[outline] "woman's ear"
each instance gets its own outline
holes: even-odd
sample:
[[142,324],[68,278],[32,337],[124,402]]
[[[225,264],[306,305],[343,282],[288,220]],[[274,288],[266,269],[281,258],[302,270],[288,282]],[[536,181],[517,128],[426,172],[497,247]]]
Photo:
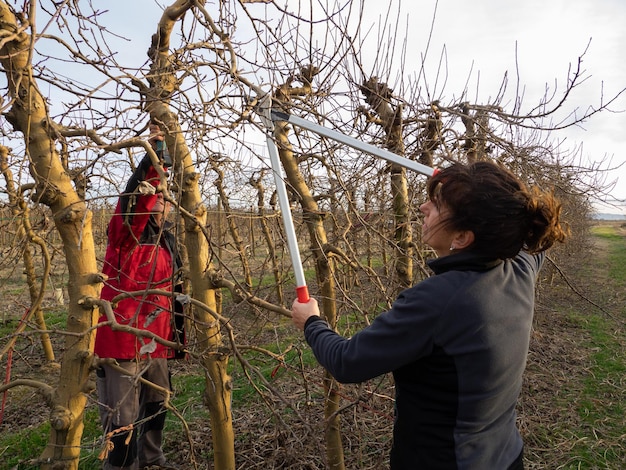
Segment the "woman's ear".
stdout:
[[475,237],[473,231],[469,230],[465,230],[457,232],[453,239],[452,244],[455,250],[462,250],[468,247],[474,243]]

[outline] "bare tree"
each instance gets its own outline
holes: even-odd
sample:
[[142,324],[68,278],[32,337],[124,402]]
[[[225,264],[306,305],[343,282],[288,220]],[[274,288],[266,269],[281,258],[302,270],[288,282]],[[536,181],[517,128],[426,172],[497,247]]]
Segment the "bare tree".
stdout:
[[69,272],[69,303],[65,352],[61,365],[59,384],[54,390],[44,384],[37,385],[45,394],[51,405],[51,428],[49,444],[42,455],[42,468],[50,468],[48,462],[77,462],[83,426],[82,413],[87,399],[86,394],[93,385],[89,378],[94,339],[92,327],[98,312],[84,301],[99,295],[100,280],[96,264],[95,250],[91,230],[91,213],[76,192],[56,148],[57,125],[50,118],[46,101],[35,82],[32,64],[34,20],[30,22],[28,16],[19,17],[4,1],[0,5],[0,21],[4,37],[0,51],[0,60],[7,76],[11,108],[4,116],[11,125],[24,136],[25,154],[35,185],[34,200],[51,208],[54,222],[62,239]]
[[[189,257],[185,269],[190,289],[185,299],[189,334],[188,351],[194,372],[203,375],[210,426],[191,422],[202,429],[202,439],[196,438],[170,402],[186,431],[189,467],[203,466],[194,449],[210,430],[215,469],[242,467],[234,458],[259,466],[270,455],[286,469],[285,439],[300,449],[316,446],[309,454],[318,467],[354,468],[365,450],[346,447],[345,434],[369,427],[359,408],[380,399],[385,416],[392,414],[391,388],[384,379],[357,388],[340,387],[329,374],[304,366],[304,345],[283,332],[293,283],[278,220],[282,209],[264,195],[273,193],[263,141],[266,131],[254,108],[267,92],[282,109],[431,166],[446,166],[449,162],[495,159],[519,173],[570,196],[572,211],[588,212],[587,197],[602,189],[596,179],[583,177],[573,155],[565,155],[545,137],[548,131],[579,123],[609,105],[610,101],[555,126],[548,119],[567,106],[567,99],[585,74],[574,68],[561,98],[545,100],[526,114],[518,103],[507,111],[500,92],[490,104],[474,104],[464,94],[447,102],[428,99],[414,80],[400,80],[389,65],[387,42],[402,41],[392,14],[382,20],[376,47],[360,49],[368,31],[362,31],[361,3],[315,3],[297,10],[283,8],[278,2],[234,1],[208,5],[201,1],[177,0],[161,12],[152,38],[145,38],[146,62],[122,63],[113,41],[124,34],[105,11],[81,2],[39,2],[26,3],[24,11],[0,1],[0,61],[7,79],[3,100],[4,136],[22,143],[22,148],[7,154],[7,191],[18,195],[30,192],[32,204],[49,209],[60,237],[68,276],[69,301],[58,386],[35,380],[17,380],[0,387],[0,391],[20,386],[37,388],[51,406],[50,441],[38,462],[45,468],[78,468],[84,411],[90,399],[93,339],[99,309],[111,309],[99,297],[98,250],[92,235],[91,207],[106,213],[106,202],[120,191],[121,181],[136,162],[135,153],[151,151],[141,138],[148,116],[161,124],[174,164],[169,180],[164,173],[160,189],[178,210],[177,226]],[[348,333],[363,326],[394,299],[398,291],[429,275],[423,261],[432,254],[420,243],[419,203],[425,199],[424,178],[285,123],[276,123],[274,132],[289,187],[296,228],[312,294],[321,298],[323,314],[336,330]],[[239,449],[231,395],[239,379],[251,383],[264,407],[254,425],[275,427],[254,435],[250,448],[268,447],[252,458]],[[223,217],[228,218],[233,250],[224,250],[219,236]],[[280,386],[270,380],[282,370],[292,373]],[[267,345],[268,330],[282,350],[274,353]],[[374,49],[379,59],[373,66],[361,54]],[[257,363],[272,364],[270,379]],[[262,246],[268,253],[260,262],[254,254]],[[46,19],[46,30],[38,33],[36,20]],[[252,324],[262,324],[261,333],[250,333]],[[256,204],[256,219],[250,219],[248,209]],[[37,332],[52,335],[40,321]],[[285,359],[296,350],[295,366]],[[17,341],[26,336],[22,330],[11,336]],[[290,461],[297,468],[299,455],[296,451]],[[382,456],[369,467],[381,469]],[[594,175],[598,168],[586,168],[584,175]],[[321,406],[312,397],[318,393],[324,398]]]
[[[47,361],[54,361],[55,357],[49,334],[45,333],[46,323],[41,306],[51,268],[50,256],[44,240],[35,232],[30,221],[30,209],[22,194],[18,194],[8,162],[9,148],[0,146],[0,170],[4,176],[12,214],[18,221],[18,229],[16,235],[17,240],[28,240],[41,249],[44,260],[44,273],[42,277],[42,282],[38,286],[34,256],[30,242],[21,247],[23,261],[31,302],[31,306],[22,324],[24,327],[29,317],[34,316],[38,327],[44,332],[41,336],[42,347]],[[7,347],[11,349],[15,341],[11,341],[3,350],[0,357],[4,356]]]

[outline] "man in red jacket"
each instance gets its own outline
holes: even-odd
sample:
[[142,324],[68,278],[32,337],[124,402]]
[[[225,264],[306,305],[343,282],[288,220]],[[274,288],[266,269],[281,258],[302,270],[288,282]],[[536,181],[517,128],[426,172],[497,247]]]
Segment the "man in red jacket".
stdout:
[[[134,293],[113,305],[116,320],[120,324],[148,331],[166,340],[174,339],[172,295],[147,293],[151,290],[173,291],[177,270],[181,266],[177,254],[175,237],[168,230],[165,221],[169,205],[156,190],[159,184],[159,176],[147,154],[133,174],[119,199],[108,229],[108,242],[102,272],[109,277],[102,288],[101,299],[110,300],[121,294]],[[166,396],[164,390],[172,390],[167,360],[174,357],[174,351],[147,337],[141,337],[128,332],[114,330],[107,324],[97,329],[95,352],[100,358],[113,358],[125,372],[105,363],[97,372],[97,386],[102,424],[113,445],[103,466],[108,470],[147,468],[176,468],[167,464],[162,449],[162,437],[165,420],[164,400]],[[150,143],[155,150],[161,151],[163,138],[157,125],[150,124]],[[139,376],[163,389],[159,389],[139,382]],[[105,315],[99,318],[100,323],[107,322]]]

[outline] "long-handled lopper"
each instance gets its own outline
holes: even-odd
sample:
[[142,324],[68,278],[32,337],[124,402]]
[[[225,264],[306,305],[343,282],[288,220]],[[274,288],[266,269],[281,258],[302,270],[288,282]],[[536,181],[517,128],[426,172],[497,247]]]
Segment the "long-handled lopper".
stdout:
[[291,212],[285,183],[277,147],[273,138],[274,122],[283,121],[311,131],[339,142],[366,153],[373,155],[430,177],[436,173],[437,169],[427,166],[364,142],[318,124],[287,113],[271,109],[271,96],[267,94],[259,100],[259,113],[267,130],[266,139],[280,207],[285,232],[296,281],[296,290],[298,301],[302,303],[308,302],[309,296]]

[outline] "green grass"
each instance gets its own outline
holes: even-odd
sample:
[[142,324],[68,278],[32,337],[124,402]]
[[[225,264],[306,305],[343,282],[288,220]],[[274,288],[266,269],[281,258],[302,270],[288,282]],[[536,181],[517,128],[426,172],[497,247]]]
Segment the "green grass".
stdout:
[[[32,470],[40,468],[33,463],[41,454],[46,446],[50,430],[50,423],[46,421],[39,425],[23,429],[16,432],[6,433],[0,438],[0,469],[23,470]],[[87,470],[101,468],[101,463],[97,458],[100,451],[99,439],[102,434],[97,410],[93,407],[86,409],[85,414],[80,463],[79,468]]]
[[609,249],[611,261],[608,274],[610,278],[618,283],[622,283],[626,282],[626,241],[624,237],[619,235],[613,226],[597,226],[592,229],[592,234],[597,237],[606,240],[609,244],[610,248]]
[[[590,340],[581,346],[591,352],[588,373],[580,387],[570,392],[564,391],[563,396],[567,403],[555,403],[555,406],[574,406],[581,422],[579,427],[557,430],[567,437],[569,459],[559,469],[620,469],[626,457],[626,424],[623,417],[626,413],[623,386],[626,369],[625,357],[626,341],[623,325],[626,310],[622,310],[621,323],[602,313],[590,308],[586,311],[569,312],[570,318],[584,329]],[[37,468],[25,462],[38,458],[45,447],[49,432],[49,422],[0,436],[0,470],[7,469],[28,470]],[[205,384],[204,374],[197,370],[173,375],[174,396],[172,403],[193,430],[198,423],[208,424],[209,414],[203,403]],[[285,354],[283,365],[269,355],[250,350],[242,352],[247,360],[262,373],[265,379],[273,383],[284,381],[297,380],[301,362],[307,367],[313,367],[317,364],[309,347],[294,348]],[[607,271],[609,282],[622,289],[626,281],[626,241],[609,227],[597,227],[592,235],[606,241],[609,246],[610,261]],[[80,468],[87,470],[102,468],[97,457],[100,451],[102,433],[96,408],[93,404],[86,410],[81,456]],[[249,383],[236,359],[232,358],[229,363],[229,372],[233,377],[233,409],[245,409],[252,402],[259,403],[254,386]],[[292,327],[289,320],[274,326],[276,341],[260,346],[277,355],[292,344],[303,346],[302,335]],[[181,422],[173,413],[168,413],[166,421],[166,449],[186,440]],[[47,328],[64,328],[67,312],[60,308],[46,310]],[[361,328],[362,318],[342,314],[339,320],[339,329],[348,333],[352,330]],[[545,429],[546,437],[534,436],[549,448],[554,438],[553,430]],[[0,336],[10,334],[16,326],[14,322],[10,325],[0,325]],[[256,385],[264,390],[261,380],[252,373]],[[379,312],[385,307],[381,303]]]
[[[278,362],[275,358],[258,351],[245,352],[244,355],[251,366],[255,367],[269,383],[282,379],[291,380],[303,364],[305,368],[317,366],[317,362],[311,349],[307,347],[299,351],[293,348],[284,354],[283,362]],[[265,386],[257,375],[249,371],[250,376],[255,384],[250,383],[244,372],[240,363],[233,359],[229,364],[230,373],[233,377],[233,389],[232,393],[233,407],[246,406],[257,392],[255,386],[263,390]],[[286,348],[280,348],[277,344],[271,343],[260,347],[277,355]],[[284,344],[290,344],[290,340],[286,340]]]
[[[50,426],[48,421],[38,426],[22,429],[16,432],[4,433],[0,436],[0,469],[11,469],[22,470],[40,468],[27,463],[30,460],[34,460],[41,454],[47,443]],[[67,312],[60,306],[59,308],[43,309],[47,328],[52,329],[65,329]],[[0,325],[0,338],[5,338],[13,335],[19,323],[17,318]],[[12,394],[20,393],[19,389],[8,392],[8,401]],[[15,350],[20,350],[20,344],[23,340],[18,339],[15,346]]]
[[[577,399],[570,395],[570,399],[576,399],[576,407],[582,426],[578,429],[571,429],[575,444],[571,450],[571,464],[563,468],[594,468],[611,469],[623,468],[626,457],[626,422],[624,418],[626,407],[624,396],[623,380],[626,375],[626,336],[623,325],[626,309],[622,307],[621,318],[617,319],[600,313],[580,312],[573,315],[573,319],[583,325],[590,336],[590,340],[585,346],[592,352],[589,372],[584,381],[582,390]],[[616,289],[623,288],[626,277],[626,240],[617,234],[613,227],[598,227],[593,231],[594,235],[608,242],[609,264],[608,275],[610,281]]]
[[[45,421],[40,425],[21,430],[15,433],[3,433],[0,437],[0,469],[31,470],[39,467],[29,463],[35,461],[41,454],[46,446],[50,430],[49,422]],[[173,374],[172,383],[175,393],[171,403],[192,429],[199,423],[209,423],[208,411],[203,402],[204,391],[206,386],[204,374],[198,369],[188,373],[186,368],[185,373]],[[279,380],[291,380],[291,377],[300,366],[300,360],[305,366],[317,364],[310,348],[304,348],[301,353],[295,348],[285,354],[284,359],[285,365],[280,365],[275,358],[257,351],[246,351],[245,356],[252,365],[260,370],[266,380],[271,382]],[[102,446],[102,431],[96,406],[93,399],[85,412],[84,427],[79,468],[87,470],[100,469],[103,463],[98,459]],[[255,398],[257,391],[244,375],[238,362],[233,357],[229,362],[229,372],[234,378],[233,401],[233,409],[247,405]],[[278,325],[276,333],[281,341],[261,346],[271,352],[278,354],[300,338],[301,334],[292,327],[289,320]],[[165,450],[181,441],[187,441],[180,419],[172,412],[167,414],[165,428]],[[47,328],[63,329],[66,323],[67,312],[61,308],[54,308],[45,311]],[[0,334],[11,334],[18,323],[13,322],[8,325],[0,326]],[[256,375],[252,374],[253,381],[263,390],[264,386]]]
[[574,430],[575,444],[571,452],[573,461],[579,462],[582,468],[620,468],[624,461],[626,449],[623,448],[626,431],[624,393],[621,383],[626,373],[626,365],[624,361],[624,337],[616,338],[613,322],[596,315],[592,315],[580,320],[585,322],[587,331],[591,334],[591,339],[587,345],[594,352],[591,356],[591,365],[588,376],[584,379],[583,388],[576,402],[576,407],[582,426]]
[[[38,467],[26,463],[38,458],[46,445],[50,427],[47,421],[38,426],[22,430],[16,434],[0,436],[0,469],[30,470]],[[203,397],[206,384],[203,373],[173,375],[172,382],[175,393],[171,403],[189,425],[192,430],[197,423],[209,423],[208,411],[203,403]],[[100,469],[102,464],[98,458],[101,448],[102,432],[96,407],[92,404],[85,412],[85,428],[83,433],[80,463],[79,468],[86,470]],[[250,352],[246,354],[248,360],[257,368],[269,382],[279,380],[286,374],[285,380],[291,380],[292,369],[299,367],[300,359],[298,351],[292,350],[283,357],[286,366],[281,366],[277,369],[277,363],[274,359],[259,352]],[[240,366],[233,358],[229,364],[230,373],[234,375],[233,408],[249,405],[250,401],[256,396],[256,390],[243,374]],[[179,441],[185,441],[186,437],[179,418],[172,412],[167,414],[165,428],[165,450]],[[302,350],[302,361],[305,366],[317,364],[310,348]],[[275,344],[264,345],[267,350],[278,353],[279,346]],[[252,376],[258,387],[264,388],[254,373]],[[271,374],[276,371],[273,378]]]
[[50,427],[48,422],[35,428],[29,428],[4,435],[0,441],[0,462],[2,462],[0,469],[11,469],[22,470],[39,468],[25,463],[20,463],[27,459],[36,458],[43,450],[47,442]]
[[[172,378],[172,386],[174,390],[174,395],[172,400],[172,404],[185,420],[199,419],[200,420],[209,420],[207,408],[203,404],[203,398],[205,386],[204,374],[199,374],[174,375]],[[171,413],[168,413],[166,420],[166,431],[182,427],[179,419]]]
[[[67,311],[63,306],[49,308],[47,307],[43,309],[47,329],[64,329],[66,324],[67,316]],[[13,334],[20,322],[20,318],[12,317],[11,319],[4,322],[0,322],[0,338],[2,338]],[[22,315],[27,311],[25,310],[19,313]]]
[[[33,470],[40,467],[30,463],[39,457],[47,444],[50,428],[50,422],[46,421],[37,426],[21,430],[15,433],[4,433],[0,438],[0,470]],[[208,413],[202,402],[202,396],[205,385],[203,375],[183,375],[173,377],[173,386],[176,392],[172,402],[176,409],[187,421],[200,420],[208,421]],[[98,411],[95,405],[91,405],[85,412],[83,436],[79,468],[83,470],[95,470],[102,468],[102,463],[98,458],[102,444],[102,431]],[[165,432],[166,441],[173,436],[182,436],[181,424],[178,418],[172,413],[167,413]]]
[[102,463],[98,458],[101,448],[101,442],[102,430],[98,410],[93,406],[85,410],[85,417],[83,421],[85,427],[83,431],[81,454],[79,468],[84,469],[101,469]]

